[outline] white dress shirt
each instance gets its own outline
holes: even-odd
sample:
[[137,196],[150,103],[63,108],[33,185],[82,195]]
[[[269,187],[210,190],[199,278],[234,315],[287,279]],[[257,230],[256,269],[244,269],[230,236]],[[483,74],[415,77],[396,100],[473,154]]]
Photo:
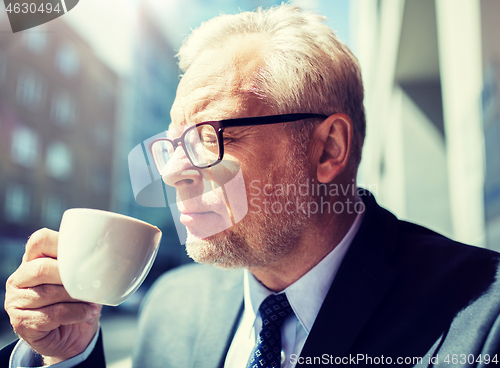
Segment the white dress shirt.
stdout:
[[[283,351],[285,358],[282,362],[282,368],[294,368],[307,338],[340,265],[359,228],[363,217],[361,212],[356,218],[351,227],[339,244],[313,268],[298,280],[283,291],[286,295],[294,313],[289,316],[284,322],[281,329]],[[244,279],[244,310],[237,330],[232,342],[225,361],[224,368],[245,368],[256,341],[256,339],[262,328],[262,321],[258,309],[265,298],[273,293],[258,281],[249,271],[245,270]]]
[[[298,280],[283,291],[286,295],[294,313],[289,316],[282,325],[282,343],[285,359],[282,363],[282,368],[295,368],[296,360],[299,356],[322,304],[344,257],[361,224],[363,213],[359,213],[347,233],[338,245],[312,269]],[[225,363],[224,368],[245,368],[256,341],[256,337],[262,329],[262,321],[258,309],[266,297],[273,293],[263,285],[249,272],[245,269],[244,278],[244,311],[237,330],[230,347]],[[10,361],[9,368],[35,368],[36,355],[25,341],[20,340],[12,352]],[[92,352],[98,339],[99,331],[98,331],[86,350],[80,354],[68,360],[46,367],[59,368],[72,368],[85,360]]]

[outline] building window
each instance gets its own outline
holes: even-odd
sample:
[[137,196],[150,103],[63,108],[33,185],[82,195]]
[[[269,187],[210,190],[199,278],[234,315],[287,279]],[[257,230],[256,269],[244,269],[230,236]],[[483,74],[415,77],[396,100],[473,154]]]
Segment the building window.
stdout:
[[12,137],[11,153],[12,161],[25,167],[30,168],[34,167],[38,161],[38,148],[39,144],[37,135],[33,130],[26,127],[19,127],[14,130]]
[[66,207],[64,201],[55,195],[49,195],[43,199],[42,206],[42,220],[49,228],[56,229],[58,228],[64,211]]
[[72,162],[73,161],[71,152],[65,144],[61,142],[57,142],[49,145],[47,149],[46,163],[46,167],[49,175],[57,179],[64,180],[69,178],[73,171]]
[[60,47],[56,55],[56,64],[61,73],[69,77],[74,76],[77,72],[80,66],[79,57],[75,48],[67,44]]
[[31,204],[30,194],[25,187],[18,184],[11,184],[6,188],[5,197],[5,216],[7,221],[19,223],[25,221],[29,217],[30,211],[30,202]]
[[43,83],[42,78],[38,76],[36,72],[29,70],[25,70],[20,73],[18,78],[16,98],[19,103],[33,110],[35,110],[39,108],[42,102],[43,92]]
[[37,27],[37,31],[31,31],[24,33],[23,37],[23,41],[27,48],[34,53],[39,54],[43,52],[46,47],[47,43],[47,34],[39,29],[42,27]]
[[54,96],[52,100],[51,113],[52,118],[57,125],[64,126],[68,126],[73,125],[76,119],[76,104],[73,98],[71,98],[68,94],[64,93],[59,93]]

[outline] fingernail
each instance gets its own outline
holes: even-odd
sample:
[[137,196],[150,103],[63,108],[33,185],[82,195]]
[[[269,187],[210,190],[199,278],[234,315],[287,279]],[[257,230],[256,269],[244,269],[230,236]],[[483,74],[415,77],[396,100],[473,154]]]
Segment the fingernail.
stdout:
[[92,311],[94,317],[100,314],[100,306],[97,304],[91,303]]
[[85,320],[90,322],[91,321],[92,321],[98,316],[99,312],[99,308],[97,305],[89,303],[90,307],[91,307],[89,311],[88,309],[87,312]]

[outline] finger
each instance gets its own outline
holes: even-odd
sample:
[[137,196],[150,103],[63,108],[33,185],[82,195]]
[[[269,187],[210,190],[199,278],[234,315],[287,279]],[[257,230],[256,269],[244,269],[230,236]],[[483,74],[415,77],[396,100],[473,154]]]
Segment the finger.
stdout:
[[11,322],[16,332],[25,339],[41,338],[45,334],[62,326],[80,323],[92,323],[98,316],[101,310],[97,305],[83,302],[76,302],[74,303],[59,303],[38,309],[17,311],[11,318]]
[[18,288],[26,288],[33,287],[44,284],[50,284],[63,285],[59,273],[57,260],[52,258],[38,258],[28,262],[23,262],[17,270],[12,274],[7,283]]
[[6,295],[5,306],[6,309],[16,308],[17,309],[37,309],[59,303],[79,302],[70,296],[62,285],[44,284],[33,287],[22,289],[17,289],[16,291],[10,292]]
[[37,231],[30,236],[26,245],[25,253],[22,260],[28,262],[35,259],[44,257],[57,258],[57,254],[58,232],[45,228]]

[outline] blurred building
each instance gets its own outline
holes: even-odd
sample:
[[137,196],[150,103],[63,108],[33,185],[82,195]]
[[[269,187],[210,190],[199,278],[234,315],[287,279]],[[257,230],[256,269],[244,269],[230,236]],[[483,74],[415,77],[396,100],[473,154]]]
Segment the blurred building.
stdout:
[[[498,146],[499,138],[498,117],[490,121],[493,127],[483,127],[482,115],[484,95],[489,102],[490,95],[483,93],[486,81],[483,73],[500,54],[498,19],[500,15],[499,3],[491,0],[352,0],[351,35],[352,46],[361,63],[365,85],[367,118],[367,138],[360,175],[360,182],[378,194],[379,201],[402,218],[422,224],[460,241],[500,250],[500,198]],[[491,185],[485,188],[485,167],[489,167],[486,177],[497,185],[495,194]],[[497,136],[488,136],[490,149],[485,151],[485,130]],[[495,105],[498,111],[498,93]]]
[[62,20],[53,21],[28,31],[12,34],[6,17],[2,17],[0,26],[5,32],[0,33],[0,283],[4,283],[6,277],[18,267],[27,237],[36,229],[46,227],[57,230],[63,211],[71,207],[87,207],[108,210],[111,204],[113,161],[115,139],[118,77],[95,56],[88,44]]
[[500,16],[500,1],[483,1],[481,3],[482,57],[483,61],[483,89],[482,93],[483,121],[485,144],[485,189],[484,193],[485,207],[486,245],[492,249],[500,250],[500,88],[500,43],[498,39],[500,32],[500,24],[498,20]]

